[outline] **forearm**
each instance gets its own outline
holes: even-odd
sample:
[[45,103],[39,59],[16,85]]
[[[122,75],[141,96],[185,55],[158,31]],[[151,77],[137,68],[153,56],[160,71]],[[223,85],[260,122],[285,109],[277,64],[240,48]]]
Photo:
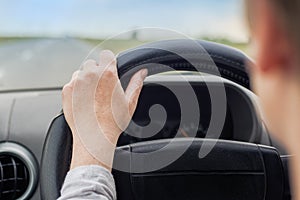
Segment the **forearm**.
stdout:
[[[76,133],[73,133],[73,148],[71,164],[70,170],[67,175],[61,191],[61,196],[58,200],[73,199],[84,199],[115,200],[116,196],[115,185],[113,177],[111,173],[113,156],[114,156],[114,149],[104,149],[103,153],[107,156],[111,157],[111,162],[107,163],[103,163],[92,156],[84,146]],[[100,154],[98,157],[102,157]],[[117,143],[115,141],[113,144]]]

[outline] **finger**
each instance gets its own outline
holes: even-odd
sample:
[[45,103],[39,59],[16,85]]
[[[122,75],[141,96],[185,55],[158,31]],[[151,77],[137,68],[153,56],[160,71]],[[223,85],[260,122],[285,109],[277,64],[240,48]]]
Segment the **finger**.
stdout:
[[[64,112],[65,113],[72,113],[72,102],[73,94],[74,84],[80,72],[79,70],[78,70],[73,73],[71,81],[65,85],[64,86],[62,92],[62,104]],[[69,121],[68,123],[74,123],[70,121],[73,121],[71,116],[69,116],[67,117]]]
[[127,88],[125,92],[125,95],[128,100],[129,106],[129,111],[131,115],[133,114],[136,108],[138,100],[141,90],[143,86],[143,83],[148,73],[148,70],[146,69],[142,69],[134,75],[131,79]]
[[[66,84],[63,88],[62,93],[62,104],[64,112],[65,113],[72,113],[72,101],[73,85],[70,83]],[[73,118],[70,116],[68,116],[68,118]],[[67,120],[71,120],[72,121],[71,119],[67,119]],[[69,123],[73,123],[71,122],[69,121]]]
[[96,61],[94,60],[90,60],[92,59],[85,61],[82,67],[83,72],[84,71],[87,71],[95,69],[95,67],[99,66],[98,65]]
[[78,70],[74,72],[72,76],[71,82],[72,82],[79,76],[77,75],[81,72]]
[[117,71],[116,60],[114,53],[108,50],[105,50],[100,53],[100,58],[99,65],[102,69],[103,67],[105,71],[108,70],[114,72],[116,75]]
[[74,140],[76,136],[76,129],[74,121],[73,112],[73,93],[74,89],[73,84],[69,83],[65,85],[62,91],[62,102],[63,112],[66,120],[71,130],[73,137]]

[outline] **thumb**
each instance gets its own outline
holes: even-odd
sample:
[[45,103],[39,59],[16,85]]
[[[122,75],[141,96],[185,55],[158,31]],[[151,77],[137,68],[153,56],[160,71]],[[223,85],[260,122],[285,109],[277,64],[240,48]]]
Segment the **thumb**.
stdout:
[[143,86],[143,83],[146,77],[147,77],[148,71],[147,69],[143,69],[134,74],[130,81],[128,86],[125,92],[125,95],[128,101],[129,105],[129,111],[131,117],[135,111],[140,93]]

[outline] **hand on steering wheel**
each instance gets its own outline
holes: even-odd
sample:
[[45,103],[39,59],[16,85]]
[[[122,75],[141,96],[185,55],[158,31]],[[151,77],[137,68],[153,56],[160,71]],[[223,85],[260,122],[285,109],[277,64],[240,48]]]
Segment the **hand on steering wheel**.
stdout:
[[[112,166],[112,162],[117,141],[120,135],[127,127],[136,108],[138,100],[143,84],[144,79],[147,75],[147,70],[143,69],[137,72],[132,78],[125,92],[122,87],[118,76],[115,55],[110,51],[102,51],[100,54],[100,60],[99,64],[94,60],[89,60],[84,63],[81,70],[74,73],[71,81],[65,85],[62,92],[64,113],[69,126],[72,132],[73,138],[73,153],[71,165],[71,169],[83,165],[101,165],[111,170]],[[96,147],[91,147],[82,140],[83,137],[92,137],[96,134],[102,134],[101,151],[92,151]]]
[[[126,92],[120,89],[118,80],[117,75],[107,71],[104,66],[113,61],[113,66],[115,70],[115,60],[113,55],[106,52],[101,54],[101,66],[97,66],[96,61],[84,63],[83,70],[74,75],[73,81],[64,88],[64,112],[55,117],[50,125],[44,146],[41,167],[41,199],[57,199],[60,195],[60,190],[66,175],[70,168],[71,159],[73,168],[84,164],[102,164],[87,151],[86,140],[83,145],[78,136],[112,134],[110,140],[116,140],[120,133],[121,128],[105,120],[110,120],[107,116],[100,120],[99,127],[109,132],[93,132],[93,125],[98,123],[98,118],[104,110],[104,103],[113,100],[120,104],[116,108],[127,102],[126,110],[118,110],[117,113],[128,112],[129,102],[132,102],[132,110],[134,110],[139,92],[138,88],[142,85],[140,80],[144,78],[143,74],[135,74],[141,69],[146,67],[149,76],[168,71],[197,71],[223,77],[249,89],[249,79],[244,64],[252,61],[239,51],[217,44],[203,41],[185,40],[171,40],[151,43],[129,50],[119,54],[117,60],[118,77],[120,77],[122,88],[126,88]],[[154,171],[151,162],[157,170],[161,162],[165,163],[161,156],[154,157],[140,157],[132,156],[158,150],[168,141],[156,140],[150,144],[132,144],[117,147],[116,151],[104,156],[112,159],[114,152],[114,168],[113,172],[117,187],[118,199],[134,199],[136,192],[140,191],[142,196],[146,196],[145,191],[138,188],[139,184],[133,184],[132,179],[136,172],[140,172],[141,180],[145,180],[146,172]],[[200,163],[202,167],[216,167],[222,171],[224,171],[224,161],[230,172],[237,169],[241,171],[243,166],[253,166],[243,164],[239,168],[236,163],[244,163],[246,158],[251,163],[258,163],[247,156],[243,156],[245,151],[248,155],[248,145],[243,145],[244,151],[240,151],[239,144],[225,143],[221,142],[218,146],[216,154],[212,154],[206,161],[214,161],[203,165],[203,159]],[[179,140],[170,146],[170,151],[165,151],[166,155],[172,155],[179,150],[189,147],[189,151],[176,164],[175,168],[168,168],[180,171],[188,166],[194,166],[193,162],[199,160],[198,155],[200,147],[206,140],[198,139],[194,145],[188,146],[192,140]],[[109,140],[95,140],[91,137],[84,137],[88,142],[95,143],[92,147],[102,154],[107,154],[103,148],[104,142],[109,141],[109,145],[114,148]],[[103,87],[102,92],[107,95],[107,100],[87,97]],[[226,159],[228,154],[234,152],[243,153],[235,158],[239,160]],[[116,92],[119,98],[112,98],[112,91],[107,88],[115,88],[116,84],[119,88]],[[128,98],[136,88],[136,97]],[[273,195],[280,196],[281,190],[277,189]],[[78,121],[83,123],[83,127],[76,126]],[[188,60],[192,60],[197,65],[192,65]],[[130,121],[122,119],[125,125]],[[216,165],[215,159],[223,165]],[[111,103],[105,108],[112,109]],[[261,193],[252,193],[255,197]],[[80,134],[73,132],[80,129]],[[258,149],[250,152],[259,153]],[[206,182],[198,181],[202,183],[206,187]],[[173,192],[169,197],[177,195]],[[147,197],[151,198],[151,194],[147,193]],[[100,68],[106,73],[101,74]],[[129,81],[131,86],[126,87]],[[68,125],[71,125],[72,134]],[[91,68],[97,70],[90,72]],[[68,124],[64,121],[66,116]],[[254,148],[251,143],[250,149]],[[77,88],[76,84],[82,86]],[[115,120],[119,117],[113,116]],[[137,75],[132,79],[133,74]],[[96,109],[99,109],[96,116]],[[92,125],[90,120],[94,121]],[[204,191],[196,189],[199,192]],[[189,155],[196,155],[195,157]]]

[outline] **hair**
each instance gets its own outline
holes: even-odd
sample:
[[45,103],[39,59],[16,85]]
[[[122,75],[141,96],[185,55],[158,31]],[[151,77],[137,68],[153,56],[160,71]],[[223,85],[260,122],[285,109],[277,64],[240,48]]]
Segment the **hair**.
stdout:
[[[278,16],[277,20],[281,22],[289,35],[290,35],[292,40],[297,44],[297,48],[298,48],[300,52],[300,0],[264,0],[268,2],[277,15]],[[247,16],[250,26],[251,27],[255,20],[255,16],[253,16],[251,6],[251,1],[254,1],[252,0],[246,0],[246,8]]]

